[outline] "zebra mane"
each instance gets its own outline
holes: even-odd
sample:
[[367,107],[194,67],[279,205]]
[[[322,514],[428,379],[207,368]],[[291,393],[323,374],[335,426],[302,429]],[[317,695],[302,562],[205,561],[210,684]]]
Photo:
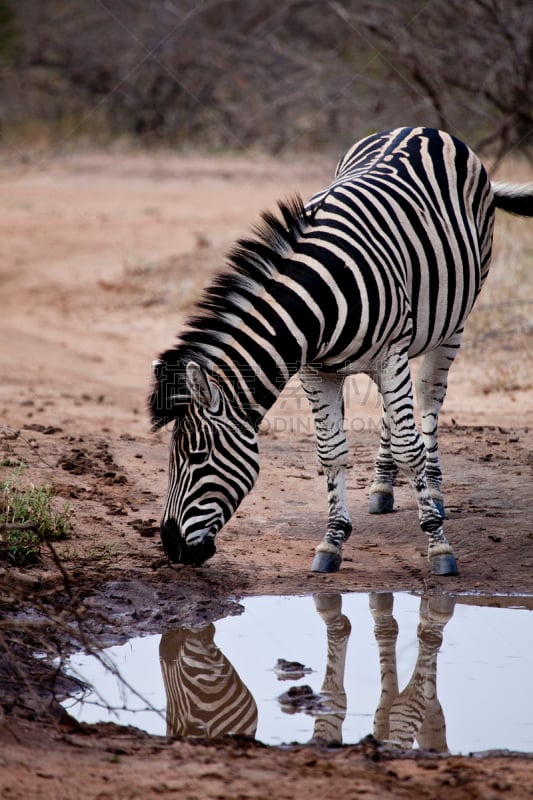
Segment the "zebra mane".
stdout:
[[251,228],[255,238],[239,240],[229,253],[227,258],[229,269],[221,273],[207,289],[197,307],[203,313],[189,320],[188,324],[194,328],[204,328],[206,321],[205,311],[211,318],[227,312],[233,304],[232,299],[234,295],[249,295],[250,291],[256,291],[265,287],[272,277],[283,270],[283,263],[310,222],[310,214],[306,211],[301,196],[297,195],[286,201],[278,203],[282,219],[267,211],[262,213],[260,222]]
[[219,347],[225,333],[230,331],[234,320],[242,317],[243,312],[276,275],[282,273],[285,260],[293,250],[298,240],[312,221],[317,208],[307,211],[299,194],[277,204],[282,218],[268,211],[262,213],[260,222],[252,228],[253,238],[239,240],[229,253],[227,259],[229,269],[219,274],[205,291],[196,308],[197,312],[186,321],[186,329],[176,346],[162,353],[159,357],[154,368],[154,384],[148,403],[152,424],[154,430],[184,415],[187,403],[185,384],[185,365],[190,361],[195,361],[205,368],[210,368],[210,350]]

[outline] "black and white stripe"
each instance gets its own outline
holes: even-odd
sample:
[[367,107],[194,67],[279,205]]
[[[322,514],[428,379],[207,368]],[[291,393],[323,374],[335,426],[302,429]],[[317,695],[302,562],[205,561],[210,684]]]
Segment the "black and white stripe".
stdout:
[[[214,538],[256,480],[259,468],[256,428],[294,372],[298,372],[314,413],[318,454],[327,479],[329,515],[326,535],[317,549],[313,570],[332,571],[340,567],[342,543],[352,531],[343,482],[348,450],[343,429],[342,387],[346,376],[363,371],[374,379],[383,399],[383,422],[375,478],[370,490],[371,513],[392,511],[394,478],[399,468],[407,474],[416,492],[420,525],[428,535],[431,570],[438,574],[456,573],[454,554],[443,532],[443,506],[437,432],[438,415],[446,392],[448,371],[460,346],[464,324],[486,277],[490,262],[495,207],[533,217],[533,186],[491,185],[482,163],[466,145],[443,132],[421,128],[402,128],[370,136],[358,143],[340,160],[333,183],[304,207],[299,199],[281,206],[281,220],[266,213],[254,239],[241,242],[231,255],[231,272],[220,277],[210,289],[179,345],[163,353],[155,365],[155,383],[150,401],[154,427],[176,420],[171,445],[169,484],[161,531],[164,547],[174,561],[200,563],[215,552]],[[415,427],[409,358],[425,354],[417,378],[417,393],[421,412],[422,436]]]
[[381,685],[381,695],[374,719],[374,736],[381,741],[387,741],[390,746],[402,749],[410,749],[416,740],[421,748],[438,752],[447,752],[446,725],[444,714],[437,693],[437,658],[442,643],[444,626],[453,616],[455,601],[450,595],[423,596],[420,600],[419,623],[417,629],[418,649],[417,658],[410,680],[400,692],[397,672],[396,649],[398,633],[398,625],[393,615],[393,595],[389,593],[374,593],[370,596],[370,608],[374,621],[374,631],[379,654]]
[[312,741],[326,743],[327,745],[342,744],[343,740],[342,730],[347,710],[347,698],[344,686],[344,682],[347,650],[352,628],[350,621],[342,612],[342,598],[340,594],[334,593],[321,593],[314,596],[316,610],[325,623],[327,632],[327,655],[325,675],[320,692],[321,697],[324,701],[326,710],[316,715],[313,733]]
[[258,720],[257,705],[252,695],[232,665],[214,642],[215,626],[211,623],[197,628],[180,628],[163,635],[160,644],[160,662],[167,700],[167,736],[196,736],[213,738],[224,735],[240,735],[255,736]]

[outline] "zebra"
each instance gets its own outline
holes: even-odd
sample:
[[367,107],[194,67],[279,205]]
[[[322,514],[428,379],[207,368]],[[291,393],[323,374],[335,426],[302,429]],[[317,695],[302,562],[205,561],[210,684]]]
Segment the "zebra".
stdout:
[[[199,565],[216,553],[215,537],[253,487],[259,472],[258,425],[285,385],[297,372],[313,411],[317,452],[327,485],[328,522],[310,569],[316,572],[335,572],[341,567],[342,547],[352,530],[345,483],[348,449],[343,426],[344,410],[342,388],[347,375],[366,373],[376,384],[382,399],[381,435],[369,500],[370,514],[393,511],[395,475],[399,469],[407,475],[416,495],[420,528],[427,534],[430,571],[436,575],[457,575],[457,561],[443,530],[444,509],[438,448],[438,415],[446,394],[448,371],[460,347],[464,325],[489,271],[495,209],[533,217],[533,186],[491,182],[479,159],[467,145],[445,132],[424,127],[404,127],[371,135],[358,142],[340,159],[331,185],[304,205],[299,196],[279,204],[280,216],[265,211],[251,238],[239,241],[229,256],[230,269],[211,284],[179,342],[156,358],[149,407],[153,430],[174,422],[170,443],[168,486],[160,528],[161,541],[170,561]],[[415,423],[409,358],[424,355],[415,381],[421,418],[421,435]]]
[[211,622],[195,628],[178,628],[162,635],[159,648],[160,663],[167,701],[167,736],[176,737],[186,736],[215,738],[224,735],[243,735],[255,738],[258,721],[258,712],[255,700],[233,666],[214,642],[215,626]]

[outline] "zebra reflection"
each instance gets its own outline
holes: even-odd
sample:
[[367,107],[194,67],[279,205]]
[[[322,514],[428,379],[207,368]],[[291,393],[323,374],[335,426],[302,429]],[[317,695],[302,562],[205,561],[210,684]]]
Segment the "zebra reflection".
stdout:
[[[381,692],[374,719],[374,736],[390,746],[405,749],[411,748],[416,740],[421,748],[447,752],[445,719],[437,694],[437,656],[442,642],[444,626],[453,615],[455,600],[448,596],[423,596],[420,601],[419,622],[417,630],[418,652],[412,675],[406,687],[400,692],[397,674],[396,653],[398,625],[393,615],[393,593],[369,594],[370,610],[374,620],[374,632],[379,652]],[[230,662],[214,643],[215,625],[210,623],[196,628],[179,628],[162,636],[160,647],[160,661],[167,701],[167,736],[215,737],[227,734],[255,736],[258,722],[258,712],[256,702]],[[327,638],[327,654],[325,674],[319,696],[324,702],[317,706],[312,740],[330,744],[342,742],[342,730],[347,708],[344,684],[347,649],[351,631],[350,621],[342,612],[341,594],[319,594],[314,597],[316,609],[326,626]]]
[[442,752],[447,751],[445,718],[437,694],[437,657],[442,643],[444,627],[454,613],[455,598],[448,596],[423,596],[420,601],[420,619],[417,630],[418,648],[417,660],[411,677],[406,687],[399,692],[396,659],[396,642],[398,634],[398,625],[393,616],[393,595],[389,593],[379,594],[370,594],[370,608],[374,621],[374,634],[378,645],[381,681],[381,694],[374,720],[374,734],[377,739],[387,742],[390,746],[404,749],[411,748],[416,740],[421,748]]
[[319,714],[315,720],[312,741],[321,741],[329,744],[342,743],[342,727],[346,715],[347,703],[344,682],[346,655],[348,643],[351,631],[351,624],[347,617],[342,614],[342,599],[340,594],[325,594],[315,594],[314,599],[317,611],[326,625],[327,633],[327,655],[325,675],[320,694],[325,699],[328,712]]
[[[453,614],[455,601],[451,596],[423,596],[420,601],[419,622],[417,631],[418,647],[417,660],[411,677],[406,687],[400,692],[397,678],[396,647],[398,625],[393,615],[393,593],[373,593],[369,595],[371,613],[374,619],[374,633],[378,647],[380,665],[381,693],[374,719],[374,737],[394,748],[410,749],[416,740],[421,748],[442,752],[447,751],[445,718],[437,695],[437,657],[442,641],[444,627]],[[327,659],[325,676],[320,694],[329,710],[326,714],[319,713],[315,721],[313,740],[321,740],[330,743],[342,743],[342,727],[346,714],[346,698],[344,683],[346,653],[351,630],[350,622],[342,613],[342,599],[340,594],[315,595],[315,605],[327,628]]]
[[159,649],[161,670],[167,699],[167,736],[183,736],[215,738],[224,735],[246,735],[254,738],[257,727],[258,713],[254,698],[230,662],[214,643],[215,625],[209,623],[201,627],[176,629],[162,636]]

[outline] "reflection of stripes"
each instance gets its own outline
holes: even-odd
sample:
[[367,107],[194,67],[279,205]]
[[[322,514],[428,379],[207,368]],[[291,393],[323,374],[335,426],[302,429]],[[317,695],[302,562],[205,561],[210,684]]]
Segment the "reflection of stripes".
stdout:
[[342,743],[342,726],[346,716],[347,700],[344,685],[345,668],[347,649],[351,631],[351,624],[347,617],[342,614],[342,600],[341,595],[325,593],[315,595],[315,602],[316,608],[326,625],[327,631],[327,662],[325,675],[321,690],[321,694],[329,711],[316,717],[313,734],[313,741],[322,742],[329,744]]
[[198,629],[179,629],[163,635],[160,644],[160,662],[167,699],[167,736],[198,736],[215,737],[227,734],[255,736],[258,717],[256,704],[250,692],[226,657],[222,654],[213,641],[215,630],[214,625],[210,624]]
[[398,627],[393,615],[393,596],[388,593],[370,595],[370,606],[375,624],[374,631],[379,650],[381,678],[381,695],[374,721],[374,735],[381,740],[386,740],[393,746],[404,749],[411,748],[415,739],[421,747],[440,752],[447,751],[445,718],[437,694],[437,657],[442,642],[443,628],[453,614],[454,600],[450,596],[422,597],[420,603],[420,621],[417,632],[418,644],[417,660],[410,680],[403,690],[399,691],[396,662],[396,643]]

